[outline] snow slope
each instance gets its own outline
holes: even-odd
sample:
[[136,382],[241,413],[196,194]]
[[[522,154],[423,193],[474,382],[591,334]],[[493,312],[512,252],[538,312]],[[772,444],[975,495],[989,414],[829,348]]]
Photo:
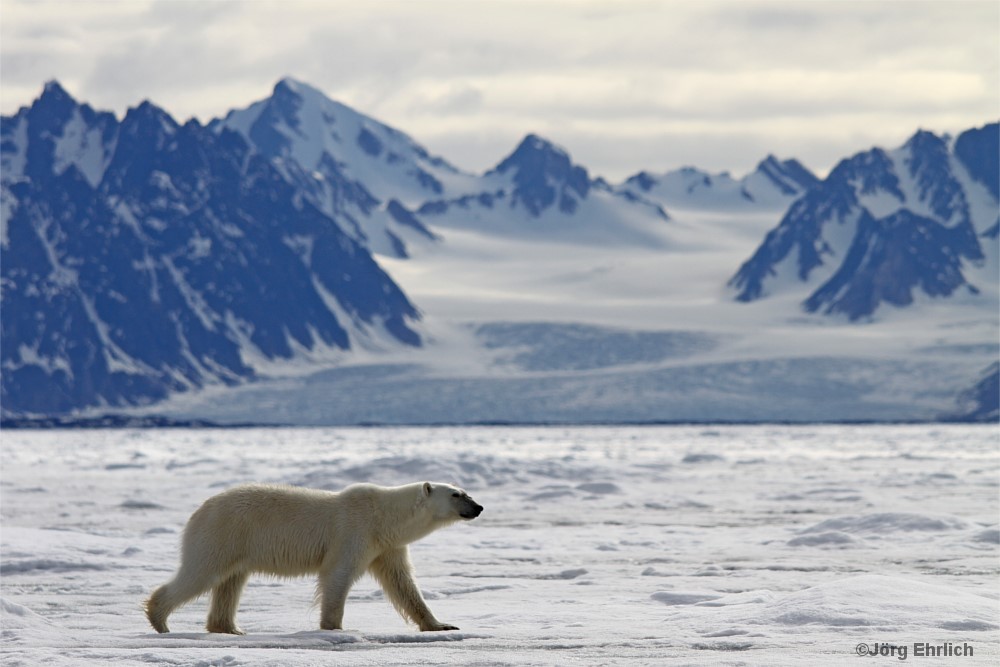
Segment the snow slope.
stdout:
[[[0,661],[5,665],[312,665],[316,664],[435,665],[689,664],[816,665],[854,662],[858,645],[906,647],[912,660],[915,643],[972,647],[973,656],[954,661],[975,666],[1000,660],[1000,604],[997,586],[1000,460],[994,426],[756,427],[475,428],[5,431],[4,436],[0,548]],[[158,635],[148,627],[139,605],[151,589],[172,576],[182,524],[203,499],[235,483],[265,481],[335,489],[354,482],[401,483],[431,478],[461,484],[486,508],[482,518],[432,534],[412,549],[419,582],[435,614],[461,631],[422,634],[403,623],[369,578],[358,583],[348,600],[344,632],[320,632],[311,581],[252,577],[239,613],[245,637],[204,634],[205,599],[177,611],[170,634]]]

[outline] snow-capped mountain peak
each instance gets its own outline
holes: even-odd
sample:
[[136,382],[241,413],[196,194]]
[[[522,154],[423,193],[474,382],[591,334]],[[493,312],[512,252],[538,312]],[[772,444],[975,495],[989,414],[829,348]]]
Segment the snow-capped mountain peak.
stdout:
[[121,124],[119,139],[124,140],[127,136],[139,141],[151,141],[156,143],[156,148],[162,148],[164,142],[168,141],[170,137],[176,133],[180,126],[167,112],[148,101],[144,101],[138,106],[128,110]]
[[96,187],[102,178],[114,148],[117,122],[112,114],[107,112],[98,113],[87,105],[78,103],[56,80],[46,83],[40,96],[30,107],[24,107],[14,116],[6,120],[2,129],[2,177],[5,184],[14,183],[26,177],[41,178],[62,174],[71,167],[76,168],[92,188]]
[[916,133],[900,150],[907,168],[908,175],[912,180],[917,199],[924,204],[933,216],[950,226],[969,221],[969,212],[963,189],[954,174],[953,160],[946,139],[922,130]]
[[503,160],[491,171],[499,173],[506,173],[512,169],[519,171],[525,170],[549,174],[556,178],[563,178],[565,174],[575,168],[582,169],[573,165],[567,150],[544,138],[532,133],[525,136],[511,154]]
[[40,114],[45,113],[50,115],[58,122],[63,123],[67,121],[71,112],[76,108],[77,102],[61,85],[57,80],[51,80],[44,85],[42,93],[32,107],[36,112],[36,119],[41,121]]
[[984,186],[994,198],[1000,200],[1000,166],[997,159],[998,147],[1000,143],[1000,124],[994,123],[980,128],[968,130],[962,133],[956,138],[953,148],[956,157],[966,169],[972,180]]
[[819,179],[796,159],[780,160],[771,153],[758,164],[753,174],[759,174],[765,177],[784,195],[795,197],[818,183]]
[[[244,137],[256,151],[269,158],[282,175],[318,208],[338,220],[344,232],[377,253],[406,258],[408,243],[423,243],[435,238],[431,233],[413,232],[421,226],[398,222],[409,217],[400,214],[400,207],[412,208],[429,199],[441,196],[449,184],[463,183],[473,177],[461,173],[441,158],[434,157],[407,135],[328,97],[319,89],[291,78],[283,78],[274,86],[271,96],[244,109],[232,111],[222,119],[209,124],[213,131],[233,130]],[[397,202],[390,213],[386,205],[391,199]]]
[[217,131],[226,128],[242,133],[263,155],[294,163],[310,178],[332,178],[341,183],[362,184],[379,202],[394,198],[413,204],[443,192],[443,181],[459,172],[442,159],[434,157],[407,135],[328,97],[318,89],[291,78],[283,78],[275,85],[271,96],[244,109],[231,111],[224,119],[213,121],[211,127]]

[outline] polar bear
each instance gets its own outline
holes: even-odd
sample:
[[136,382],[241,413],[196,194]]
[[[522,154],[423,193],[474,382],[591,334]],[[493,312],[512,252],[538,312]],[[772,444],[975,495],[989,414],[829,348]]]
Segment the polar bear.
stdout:
[[443,483],[424,482],[392,487],[358,483],[338,492],[274,485],[247,485],[236,487],[209,498],[189,519],[183,536],[180,568],[172,580],[155,590],[144,605],[148,619],[157,632],[168,632],[167,617],[178,607],[208,591],[212,593],[206,627],[209,632],[243,634],[235,619],[241,592],[251,572],[288,577],[319,574],[317,594],[321,609],[320,628],[330,630],[341,629],[346,598],[351,587],[366,571],[374,576],[397,611],[424,631],[458,630],[435,619],[415,583],[407,545],[448,524],[478,517],[484,509],[462,489]]

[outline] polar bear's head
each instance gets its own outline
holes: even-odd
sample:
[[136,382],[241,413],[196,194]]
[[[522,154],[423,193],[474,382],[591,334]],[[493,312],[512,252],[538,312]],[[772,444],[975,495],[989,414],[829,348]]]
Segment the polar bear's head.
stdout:
[[462,489],[445,483],[438,483],[424,482],[422,489],[424,500],[433,512],[434,519],[438,521],[454,521],[459,519],[470,520],[479,516],[483,512],[483,507],[477,503]]

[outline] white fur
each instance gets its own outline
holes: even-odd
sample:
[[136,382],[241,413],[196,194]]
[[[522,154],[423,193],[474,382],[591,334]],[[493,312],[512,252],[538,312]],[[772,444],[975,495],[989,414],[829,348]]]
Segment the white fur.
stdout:
[[234,620],[242,590],[251,572],[291,577],[318,573],[318,595],[321,606],[321,629],[341,629],[346,598],[351,586],[368,570],[378,581],[397,611],[424,631],[458,629],[438,621],[427,606],[413,578],[407,545],[446,525],[464,518],[474,518],[482,509],[463,491],[451,485],[425,482],[393,487],[359,484],[334,492],[285,486],[251,485],[236,487],[208,499],[191,517],[184,532],[180,567],[173,580],[155,590],[146,603],[147,616],[156,631],[167,632],[167,617],[178,607],[208,591],[213,591],[206,628],[211,632],[243,634]]

